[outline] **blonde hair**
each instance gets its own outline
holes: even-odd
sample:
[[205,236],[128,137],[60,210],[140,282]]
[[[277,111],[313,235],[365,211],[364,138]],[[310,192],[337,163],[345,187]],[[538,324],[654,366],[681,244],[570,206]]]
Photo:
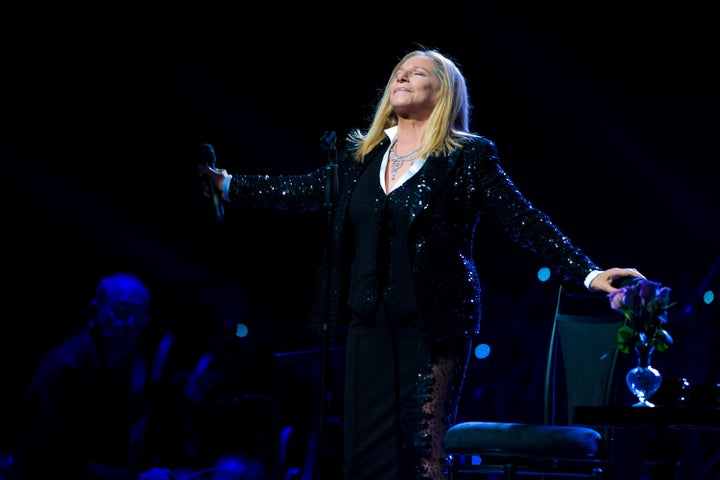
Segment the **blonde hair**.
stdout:
[[385,130],[396,125],[398,121],[389,101],[391,86],[400,67],[410,58],[421,56],[431,59],[435,65],[433,72],[441,82],[438,102],[430,117],[418,156],[443,155],[452,151],[460,145],[459,137],[472,135],[469,130],[469,121],[471,108],[465,78],[455,63],[449,58],[435,50],[429,49],[419,49],[406,54],[394,67],[379,101],[367,133],[363,133],[358,129],[351,132],[348,137],[349,142],[356,145],[355,159],[362,162],[369,152],[386,138]]

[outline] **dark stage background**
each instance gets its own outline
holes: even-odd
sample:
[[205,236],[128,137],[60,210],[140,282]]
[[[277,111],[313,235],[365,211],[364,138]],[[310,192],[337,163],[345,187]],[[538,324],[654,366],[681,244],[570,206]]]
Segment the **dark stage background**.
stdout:
[[[200,144],[213,144],[219,167],[242,173],[299,173],[323,166],[328,161],[318,142],[327,129],[343,134],[368,124],[373,104],[398,58],[418,44],[437,48],[457,60],[467,77],[473,106],[472,129],[496,141],[506,169],[525,194],[602,266],[632,266],[670,287],[677,302],[669,328],[677,340],[671,351],[656,356],[663,372],[699,383],[718,382],[718,309],[698,301],[706,288],[717,288],[720,229],[717,172],[720,95],[717,16],[711,6],[578,4],[577,8],[507,2],[450,2],[435,4],[255,4],[252,9],[206,5],[89,10],[6,11],[2,36],[2,221],[5,257],[4,326],[2,338],[3,448],[10,449],[14,405],[39,355],[79,325],[99,276],[122,268],[145,277],[154,295],[149,347],[164,338],[173,340],[164,376],[170,391],[180,390],[204,353],[213,359],[192,402],[192,416],[213,411],[213,422],[235,428],[240,406],[251,405],[271,425],[279,414],[269,406],[277,399],[275,354],[317,348],[320,342],[305,329],[325,231],[325,213],[258,212],[226,206],[226,220],[216,223],[208,200],[201,196],[196,166]],[[462,413],[470,419],[539,419],[540,362],[553,311],[556,285],[537,282],[538,261],[487,225],[478,229],[477,256],[485,293],[484,341],[493,347],[490,358],[472,363]],[[308,399],[313,393],[305,377],[284,376],[283,391]],[[698,470],[719,450],[716,436],[703,440],[697,457],[686,462]],[[249,326],[247,338],[234,336],[237,323]],[[260,430],[254,446],[275,444]]]

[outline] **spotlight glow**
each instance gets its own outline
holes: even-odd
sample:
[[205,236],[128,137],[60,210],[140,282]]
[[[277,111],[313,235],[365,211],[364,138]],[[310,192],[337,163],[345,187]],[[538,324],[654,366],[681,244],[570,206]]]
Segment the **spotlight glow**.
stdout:
[[249,331],[247,326],[245,324],[239,323],[236,327],[236,337],[238,337],[242,338],[247,336]]
[[537,277],[541,282],[545,282],[549,280],[551,273],[550,269],[546,267],[543,267],[539,269],[537,273]]
[[707,290],[703,295],[703,302],[707,305],[711,304],[714,300],[714,292],[710,290]]
[[476,347],[474,351],[475,357],[478,359],[482,359],[486,358],[490,355],[491,351],[491,349],[489,345],[485,344],[481,344],[477,346]]

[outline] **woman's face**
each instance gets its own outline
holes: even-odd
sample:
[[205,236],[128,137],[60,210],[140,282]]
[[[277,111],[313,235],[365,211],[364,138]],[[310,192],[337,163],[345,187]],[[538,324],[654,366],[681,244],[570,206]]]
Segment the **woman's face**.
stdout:
[[435,64],[433,60],[424,56],[415,56],[404,62],[398,69],[390,84],[390,104],[397,115],[404,118],[423,120],[428,118],[432,112],[437,102],[441,84],[434,71]]

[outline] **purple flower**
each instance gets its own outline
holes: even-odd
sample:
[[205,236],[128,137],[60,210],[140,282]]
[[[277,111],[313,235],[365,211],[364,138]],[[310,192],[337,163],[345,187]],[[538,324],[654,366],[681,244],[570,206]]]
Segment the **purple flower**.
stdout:
[[634,278],[631,283],[608,294],[611,308],[622,313],[626,319],[625,324],[618,330],[617,341],[617,348],[625,354],[639,345],[664,351],[672,344],[673,340],[669,333],[662,327],[667,321],[667,310],[675,304],[670,302],[670,288],[664,286],[660,283],[641,278]]

